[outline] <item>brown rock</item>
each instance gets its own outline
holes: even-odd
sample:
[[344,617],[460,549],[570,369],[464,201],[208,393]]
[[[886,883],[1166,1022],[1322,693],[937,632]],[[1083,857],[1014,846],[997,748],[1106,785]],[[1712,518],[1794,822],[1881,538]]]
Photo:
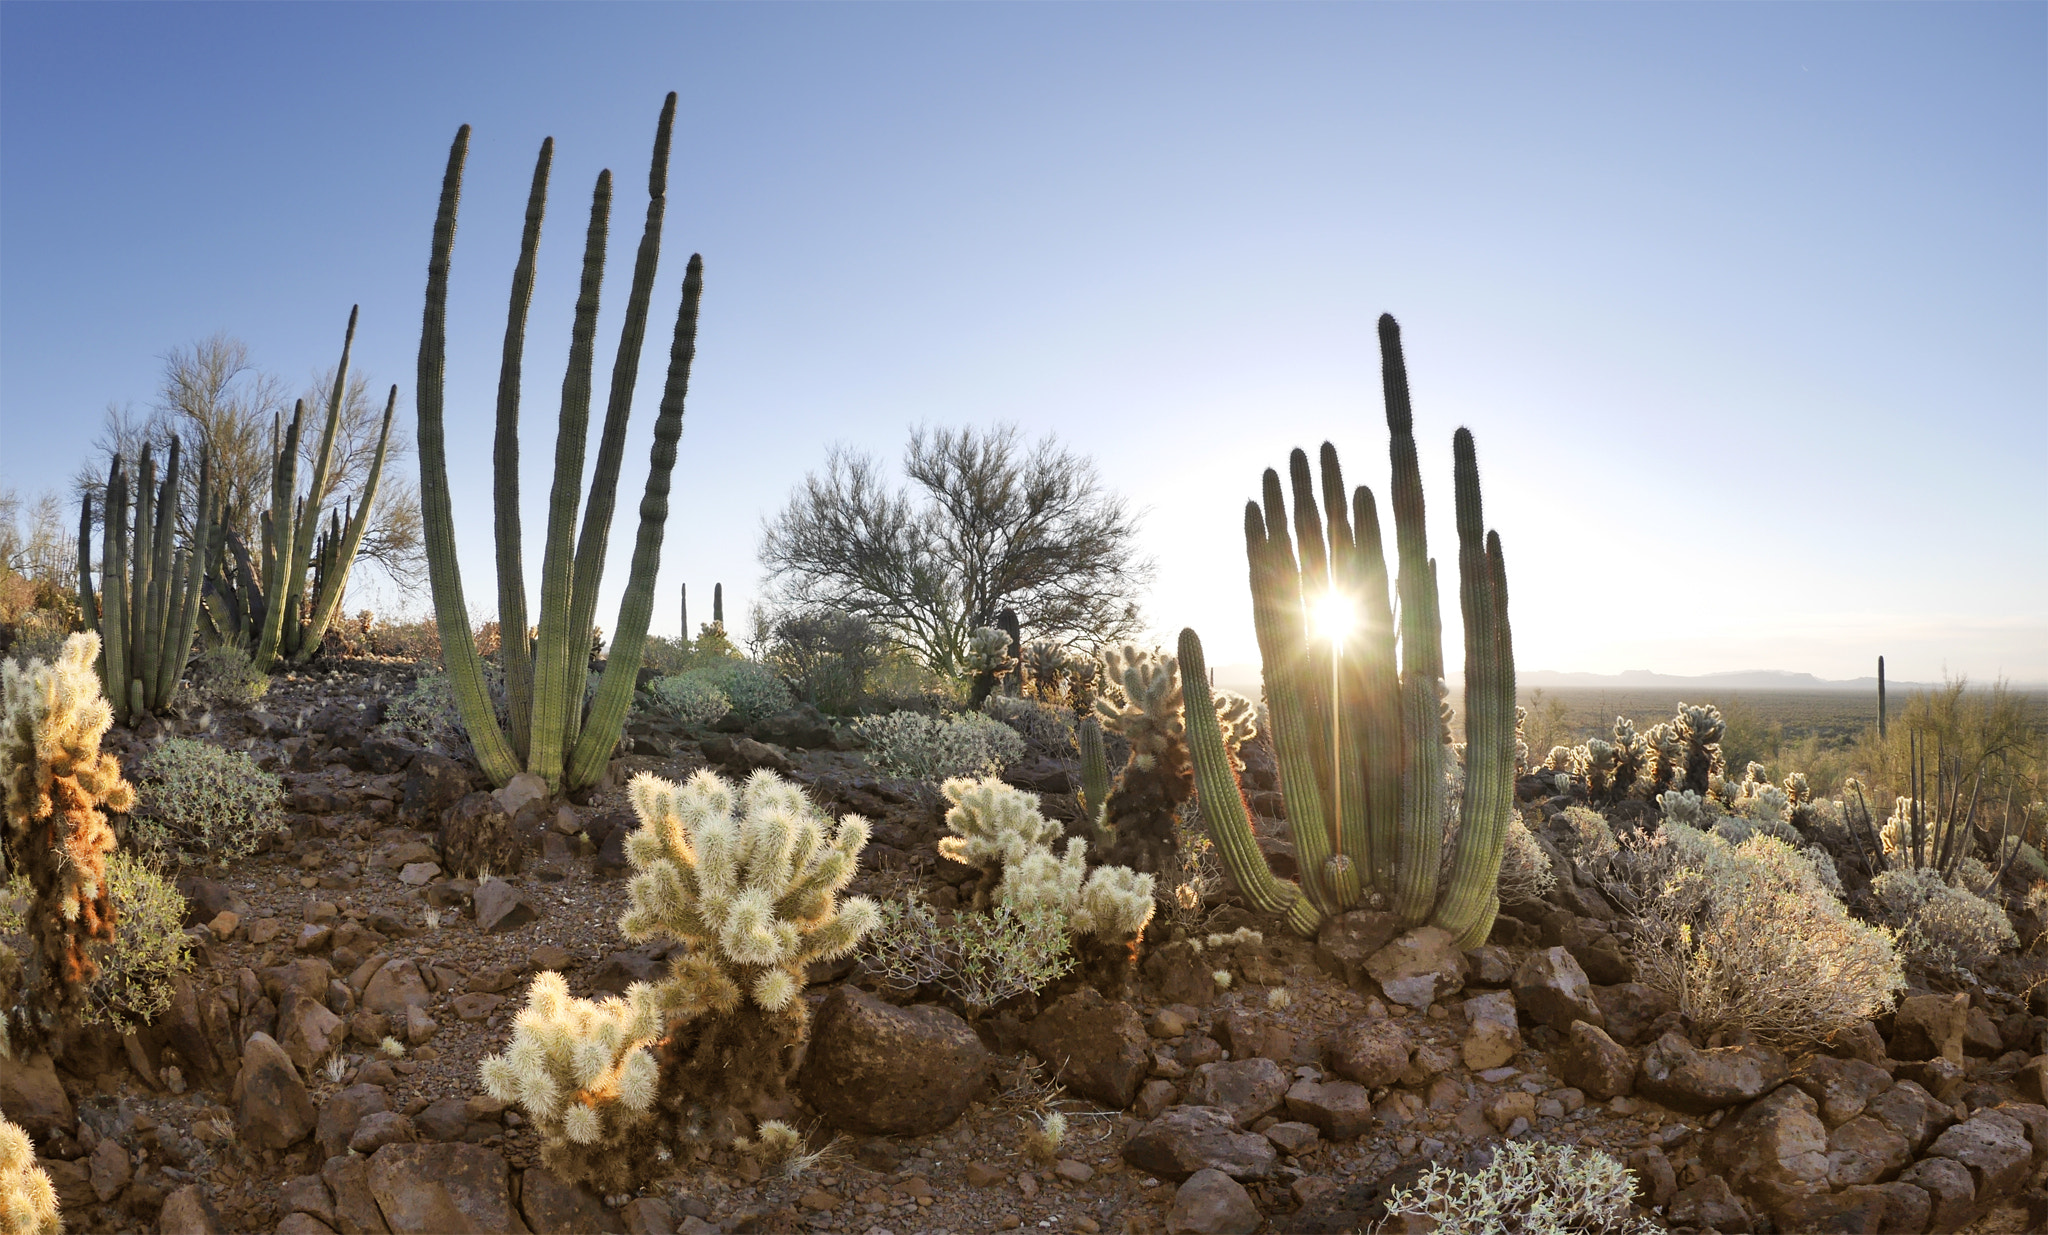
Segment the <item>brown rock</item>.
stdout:
[[518,888],[504,880],[494,878],[479,885],[473,895],[478,928],[488,935],[505,933],[536,921],[542,916],[540,908]]
[[1935,1098],[1914,1081],[1902,1081],[1868,1101],[1866,1112],[1886,1124],[1905,1138],[1916,1155],[1922,1152],[1942,1130],[1955,1122],[1952,1109]]
[[1158,997],[1171,1003],[1202,1007],[1212,1003],[1217,995],[1212,973],[1216,967],[1197,952],[1192,941],[1180,940],[1152,949],[1143,962],[1143,975]]
[[1138,1013],[1128,1003],[1107,1001],[1091,987],[1064,996],[1029,1024],[1026,1040],[1032,1052],[1054,1070],[1055,1078],[1079,1094],[1120,1109],[1129,1107],[1149,1069],[1148,1037]]
[[1901,1060],[1923,1060],[1939,1057],[1959,1065],[1964,1062],[1964,1037],[1969,1007],[1968,994],[1958,993],[1954,996],[1932,995],[1913,996],[1902,1000],[1896,1012],[1889,1052],[1893,1058]]
[[1467,985],[1471,987],[1502,988],[1509,986],[1513,979],[1515,965],[1509,949],[1498,945],[1488,944],[1467,950],[1464,954],[1468,967]]
[[223,1235],[228,1229],[214,1206],[197,1185],[187,1185],[172,1192],[165,1198],[158,1216],[158,1235]]
[[1793,1197],[1827,1189],[1829,1169],[1827,1130],[1818,1117],[1815,1100],[1795,1086],[1783,1085],[1716,1128],[1707,1145],[1707,1159],[1719,1167],[1735,1188],[1774,1207]]
[[403,1023],[406,1008],[416,1006],[423,1008],[431,1003],[432,996],[416,964],[410,959],[382,964],[369,979],[362,993],[363,1010],[384,1015]]
[[1805,1059],[1789,1080],[1816,1099],[1823,1122],[1833,1129],[1863,1113],[1870,1100],[1893,1086],[1893,1077],[1883,1069],[1864,1061],[1815,1055]]
[[470,790],[468,770],[451,758],[428,752],[420,752],[413,757],[404,781],[399,809],[400,818],[418,828],[438,827],[444,812],[456,805]]
[[1778,1086],[1787,1076],[1786,1062],[1779,1052],[1761,1044],[1705,1049],[1697,1048],[1680,1033],[1671,1030],[1645,1051],[1636,1078],[1636,1092],[1677,1109],[1698,1113],[1754,1100]]
[[1319,932],[1314,952],[1316,963],[1334,978],[1360,991],[1366,991],[1369,975],[1365,967],[1368,960],[1402,933],[1403,927],[1398,915],[1381,911],[1359,910],[1340,914],[1328,920]]
[[1859,1116],[1845,1122],[1831,1132],[1828,1139],[1829,1181],[1834,1188],[1874,1184],[1893,1177],[1912,1161],[1912,1150],[1906,1139],[1888,1125],[1870,1116]]
[[326,1185],[319,1176],[309,1174],[288,1179],[281,1189],[281,1204],[288,1213],[305,1213],[318,1219],[331,1229],[335,1222],[334,1205]]
[[110,1201],[128,1185],[133,1175],[132,1163],[128,1153],[117,1141],[109,1138],[101,1141],[88,1158],[87,1165],[92,1189],[102,1203]]
[[1289,1090],[1290,1079],[1274,1061],[1263,1057],[1206,1064],[1197,1069],[1189,1087],[1189,1102],[1194,1105],[1217,1107],[1229,1111],[1238,1124],[1247,1125],[1278,1107]]
[[244,1047],[241,1067],[234,1082],[232,1097],[237,1113],[237,1126],[243,1141],[257,1149],[286,1150],[314,1130],[315,1114],[309,1094],[289,1056],[271,1036],[260,1032],[252,1035]]
[[369,1187],[367,1159],[345,1155],[327,1158],[320,1176],[330,1190],[334,1199],[335,1228],[340,1235],[390,1235],[390,1230]]
[[1928,1156],[1954,1160],[1971,1170],[1975,1197],[1981,1205],[2017,1190],[2026,1180],[2034,1157],[2025,1124],[2008,1114],[1988,1108],[1943,1131],[1928,1148]]
[[1465,971],[1464,955],[1455,947],[1455,937],[1439,927],[1423,926],[1405,932],[1370,956],[1364,966],[1389,1001],[1421,1010],[1462,988]]
[[335,1235],[332,1227],[313,1216],[302,1212],[293,1212],[286,1215],[279,1223],[276,1229],[276,1235]]
[[368,1184],[392,1235],[438,1235],[449,1232],[503,1232],[512,1235],[526,1235],[527,1228],[511,1203],[507,1165],[498,1151],[470,1144],[389,1144],[369,1159]]
[[1884,1189],[1870,1186],[1853,1186],[1836,1193],[1820,1192],[1799,1196],[1773,1209],[1772,1213],[1780,1229],[1807,1235],[1831,1235],[1835,1233],[1857,1233],[1905,1229],[1883,1225],[1889,1206],[1890,1197]]
[[1960,1163],[1946,1157],[1928,1157],[1916,1163],[1901,1174],[1898,1182],[1919,1188],[1929,1196],[1931,1203],[1927,1229],[1938,1232],[1958,1232],[1976,1218],[1978,1211],[1971,1171]]
[[629,1235],[677,1235],[673,1220],[673,1212],[665,1202],[656,1197],[641,1197],[629,1202],[619,1211]]
[[1139,1119],[1148,1120],[1155,1118],[1176,1100],[1177,1092],[1171,1081],[1162,1079],[1153,1079],[1145,1082],[1130,1109]]
[[1386,1017],[1367,1017],[1345,1022],[1326,1041],[1326,1057],[1333,1072],[1349,1080],[1371,1087],[1382,1087],[1394,1084],[1408,1067],[1412,1048],[1410,1036],[1401,1023]]
[[1363,1134],[1375,1121],[1369,1090],[1363,1085],[1348,1081],[1317,1082],[1304,1079],[1296,1082],[1285,1094],[1286,1113],[1292,1118],[1311,1124],[1332,1140],[1348,1140]]
[[381,1111],[367,1114],[357,1124],[349,1140],[348,1149],[354,1153],[367,1156],[375,1153],[386,1145],[411,1143],[418,1139],[411,1119],[401,1112]]
[[282,1045],[287,1055],[298,1068],[309,1072],[343,1042],[348,1032],[346,1023],[323,1003],[302,995],[294,995],[281,1014],[279,1024],[283,1034]]
[[951,1125],[985,1085],[989,1053],[971,1028],[950,1010],[930,1005],[899,1009],[847,985],[833,988],[817,1012],[798,1084],[807,1101],[837,1127],[877,1135],[924,1135]]
[[207,1027],[199,992],[188,975],[178,974],[172,980],[172,1000],[170,1006],[138,1034],[145,1049],[153,1061],[162,1061],[165,1050],[175,1052],[174,1062],[189,1080],[209,1085],[224,1076],[225,1068]]
[[625,1228],[618,1216],[604,1206],[602,1198],[586,1184],[568,1185],[543,1168],[535,1167],[524,1172],[520,1192],[520,1208],[528,1228],[537,1235],[587,1235],[591,1232],[603,1232],[607,1235],[624,1235]]
[[1661,1018],[1676,1011],[1676,1001],[1669,996],[1638,983],[1630,982],[1616,985],[1595,985],[1592,990],[1595,1001],[1601,1009],[1608,1035],[1623,1046],[1640,1047],[1651,1027]]
[[98,1203],[97,1194],[92,1187],[89,1164],[84,1158],[76,1161],[39,1158],[37,1164],[49,1178],[59,1203],[60,1213],[82,1210]]
[[1261,1179],[1272,1175],[1279,1153],[1265,1136],[1238,1131],[1228,1112],[1216,1108],[1176,1105],[1143,1127],[1124,1145],[1123,1159],[1134,1167],[1165,1178],[1184,1179],[1203,1169],[1216,1169],[1238,1180]]
[[1467,1068],[1482,1071],[1507,1064],[1521,1051],[1522,1045],[1515,995],[1502,989],[1466,999],[1461,1010],[1468,1026],[1459,1046]]
[[325,1158],[345,1153],[356,1128],[367,1115],[390,1110],[386,1090],[380,1085],[357,1083],[329,1097],[320,1110],[315,1129],[315,1136]]
[[1516,1005],[1523,1014],[1562,1033],[1575,1022],[1582,1021],[1604,1028],[1605,1019],[1584,971],[1571,952],[1560,946],[1530,953],[1515,972],[1512,984]]
[[1667,1217],[1671,1225],[1715,1231],[1725,1235],[1743,1235],[1752,1230],[1752,1222],[1747,1209],[1725,1179],[1715,1174],[1681,1190],[1672,1201]]
[[1583,1091],[1591,1100],[1604,1101],[1629,1094],[1633,1090],[1638,1064],[1634,1052],[1618,1043],[1601,1028],[1583,1020],[1572,1023],[1567,1034],[1559,1073],[1567,1084]]
[[71,1102],[58,1077],[50,1054],[38,1053],[24,1060],[0,1054],[0,1113],[38,1139],[54,1132],[71,1128],[76,1118]]
[[1168,1211],[1167,1230],[1174,1235],[1253,1235],[1263,1220],[1261,1213],[1244,1188],[1228,1175],[1214,1169],[1204,1169],[1194,1173],[1177,1189]]

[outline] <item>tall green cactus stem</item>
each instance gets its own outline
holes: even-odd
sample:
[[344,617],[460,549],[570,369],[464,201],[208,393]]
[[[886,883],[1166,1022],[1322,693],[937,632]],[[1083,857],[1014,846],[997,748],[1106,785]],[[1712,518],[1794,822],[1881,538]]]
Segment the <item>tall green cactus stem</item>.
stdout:
[[[1183,631],[1180,648],[1189,740],[1205,822],[1237,884],[1258,907],[1285,916],[1296,931],[1311,935],[1327,917],[1371,899],[1412,925],[1435,924],[1469,946],[1485,939],[1498,906],[1495,889],[1512,797],[1515,686],[1499,537],[1484,530],[1475,451],[1469,431],[1454,436],[1460,594],[1466,633],[1467,786],[1448,875],[1440,888],[1445,735],[1441,700],[1443,664],[1434,562],[1428,557],[1422,492],[1398,328],[1391,317],[1380,318],[1383,380],[1390,433],[1400,609],[1398,650],[1376,509],[1368,489],[1354,490],[1348,520],[1335,449],[1326,443],[1321,452],[1323,501],[1329,515],[1327,538],[1303,451],[1290,458],[1297,558],[1277,473],[1264,476],[1264,506],[1247,504],[1245,523],[1255,614],[1276,751],[1303,875],[1299,886],[1276,880],[1256,845],[1194,631]],[[1309,638],[1306,611],[1328,591],[1365,600],[1365,627],[1356,658],[1341,655]]]
[[[267,523],[263,559],[263,590],[268,604],[252,661],[258,669],[267,672],[277,659],[287,615],[288,571],[297,525],[294,506],[297,478],[298,444],[305,408],[303,399],[295,403],[293,417],[273,460],[272,501]],[[273,438],[278,437],[274,423]]]
[[722,583],[715,583],[713,598],[713,624],[722,630],[724,623],[723,610]]
[[534,670],[528,629],[522,534],[519,516],[519,459],[518,428],[526,323],[530,307],[554,146],[551,136],[543,141],[532,177],[519,256],[513,277],[501,362],[494,443],[494,523],[498,576],[500,647],[507,694],[511,745],[522,762],[528,754]]
[[1110,775],[1100,723],[1092,716],[1086,716],[1078,727],[1078,739],[1082,776],[1081,804],[1091,827],[1099,833],[1102,825],[1102,812],[1110,791]]
[[[649,234],[643,242],[581,543],[576,538],[597,312],[610,199],[610,172],[600,178],[593,205],[559,423],[531,691],[520,691],[508,675],[514,726],[527,708],[521,740],[509,740],[495,718],[470,632],[454,548],[443,423],[447,278],[469,132],[465,125],[451,150],[434,237],[421,342],[419,408],[422,509],[438,625],[456,699],[485,773],[500,785],[522,769],[538,773],[551,789],[583,787],[601,778],[622,726],[644,646],[688,381],[702,286],[701,260],[693,256],[686,274],[628,584],[604,674],[586,718],[583,702],[595,600],[641,339],[651,290],[675,101],[671,95],[659,126],[650,185]],[[500,564],[518,561],[516,495],[517,384],[532,261],[542,214],[552,144],[544,145],[528,207],[528,225],[507,333],[498,407],[497,490]],[[524,582],[500,575],[501,601],[519,625],[506,627],[506,643],[517,643],[524,628]]]
[[[110,469],[103,514],[104,531],[100,586],[94,595],[89,547],[82,543],[79,558],[81,600],[89,629],[102,633],[96,667],[115,718],[127,724],[171,704],[196,631],[211,515],[214,507],[209,456],[202,451],[194,533],[180,546],[176,533],[183,478],[180,443],[173,439],[161,485],[157,484],[152,449],[146,445],[138,471],[137,495],[131,528],[128,477],[123,460],[117,455]],[[89,530],[90,498],[82,527]]]
[[[628,304],[616,355],[606,413],[593,478],[574,555],[572,601],[568,627],[572,644],[567,697],[575,701],[584,697],[590,656],[573,654],[573,647],[592,648],[598,587],[616,503],[617,483],[658,263],[676,96],[670,93],[660,116],[648,182],[649,202],[630,287]],[[580,735],[582,707],[569,707],[563,748],[573,751]]]
[[365,535],[380,482],[396,408],[398,386],[390,386],[377,444],[361,495],[353,498],[349,516],[331,531],[309,614],[292,657],[294,663],[304,663],[318,650],[329,625],[338,611],[352,565]]

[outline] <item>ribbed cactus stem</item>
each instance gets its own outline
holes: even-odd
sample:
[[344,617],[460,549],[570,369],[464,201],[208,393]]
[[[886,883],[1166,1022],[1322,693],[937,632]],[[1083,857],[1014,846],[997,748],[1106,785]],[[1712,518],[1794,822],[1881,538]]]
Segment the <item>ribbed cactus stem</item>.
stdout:
[[463,722],[483,772],[496,784],[502,784],[522,770],[497,720],[469,624],[454,540],[452,507],[447,480],[445,432],[443,421],[447,284],[470,128],[463,124],[451,146],[433,235],[419,354],[416,401],[422,522],[442,656]]
[[131,713],[142,711],[142,705],[134,701],[135,687],[154,667],[156,646],[142,634],[150,627],[150,604],[155,571],[154,513],[156,492],[156,472],[152,446],[145,444],[140,462],[135,500],[135,523],[130,544],[132,579],[128,610],[129,671],[119,687],[129,692]]
[[527,638],[528,620],[519,501],[519,458],[518,425],[523,376],[523,351],[554,148],[552,136],[542,142],[531,181],[518,261],[513,275],[499,377],[494,444],[494,522],[498,584],[501,659],[505,678],[512,746],[521,762],[528,758],[534,683],[532,650]]
[[[672,91],[667,97],[658,124],[648,184],[650,198],[634,268],[625,317],[619,341],[599,448],[574,559],[570,636],[588,650],[591,645],[600,578],[609,541],[632,398],[636,384],[659,257],[670,147],[677,97]],[[580,700],[584,695],[589,663],[588,655],[571,657],[569,697]],[[573,751],[582,727],[582,708],[572,706],[568,711],[564,746]],[[612,652],[617,653],[615,633]]]
[[702,257],[693,254],[687,265],[681,305],[672,341],[667,379],[656,422],[631,569],[605,669],[586,724],[572,753],[566,779],[571,789],[593,784],[603,775],[631,704],[652,611],[672,473],[680,435],[694,354],[702,287]]
[[587,442],[595,334],[607,240],[612,181],[609,170],[601,172],[593,192],[579,295],[572,325],[570,358],[564,375],[542,571],[534,712],[527,769],[539,775],[552,791],[561,787],[569,711],[582,708],[582,695],[570,699],[572,658],[588,658],[588,638],[576,639],[570,628],[573,609],[574,541]]
[[1100,724],[1092,715],[1083,719],[1078,728],[1078,744],[1081,762],[1082,780],[1081,803],[1091,826],[1097,825],[1101,811],[1110,793],[1110,773]]
[[273,463],[272,505],[267,526],[270,542],[266,545],[264,593],[268,602],[253,662],[258,670],[268,672],[278,659],[286,620],[297,620],[289,603],[296,589],[291,586],[290,567],[295,557],[297,458],[305,405],[302,399],[295,404],[293,416]]
[[376,446],[361,494],[353,500],[346,523],[339,523],[329,537],[321,579],[295,661],[302,664],[318,650],[325,632],[339,608],[353,563],[363,541],[379,487],[395,415],[398,387],[394,384],[389,390]]
[[126,721],[128,716],[126,687],[128,662],[127,631],[127,554],[128,482],[121,457],[116,455],[111,464],[107,499],[103,517],[102,586],[102,683],[117,720]]
[[1187,741],[1195,771],[1197,799],[1210,839],[1240,892],[1259,910],[1283,916],[1298,934],[1313,936],[1325,915],[1296,885],[1276,878],[1257,844],[1217,717],[1200,639],[1192,629],[1184,629],[1179,636],[1177,655],[1183,679]]

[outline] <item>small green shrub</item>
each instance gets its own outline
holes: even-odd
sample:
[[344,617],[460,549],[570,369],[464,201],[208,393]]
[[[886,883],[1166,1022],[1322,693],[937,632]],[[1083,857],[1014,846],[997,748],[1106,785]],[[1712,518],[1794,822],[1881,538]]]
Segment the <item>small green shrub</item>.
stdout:
[[1950,885],[1936,872],[1925,868],[1917,870],[1892,870],[1879,874],[1871,884],[1872,894],[1882,908],[1888,923],[1900,931],[1900,947],[1909,957],[1930,968],[1956,973],[1969,971],[1995,958],[2000,952],[2018,949],[2019,940],[2006,914],[1999,906],[1964,887]]
[[952,717],[935,717],[913,712],[897,712],[882,716],[860,718],[851,726],[867,745],[869,762],[886,774],[938,783],[956,777],[993,777],[1025,754],[1025,740],[1011,728],[982,713],[971,712]]
[[1622,1163],[1596,1148],[1508,1140],[1497,1146],[1492,1163],[1474,1173],[1434,1165],[1418,1179],[1415,1188],[1393,1188],[1384,1210],[1390,1222],[1413,1217],[1440,1235],[1653,1235],[1662,1228],[1631,1213],[1632,1176]]
[[70,616],[60,611],[46,608],[31,608],[22,612],[12,625],[12,644],[8,648],[8,656],[23,666],[37,660],[54,664],[74,626]]
[[1020,993],[1041,990],[1073,967],[1064,915],[1047,908],[1018,911],[1000,905],[987,914],[958,912],[945,924],[915,892],[903,900],[882,902],[880,925],[868,935],[859,954],[860,963],[880,984],[905,993],[933,983],[974,1011],[985,1011]]
[[728,700],[731,712],[744,722],[752,723],[789,709],[794,704],[794,696],[772,668],[761,663],[741,660],[721,660],[689,670],[683,678],[715,687]]
[[1027,751],[1032,755],[1057,760],[1074,760],[1079,758],[1073,712],[1029,698],[993,694],[983,702],[982,711],[1016,731],[1024,739]]
[[888,642],[865,617],[828,610],[814,610],[782,614],[772,623],[772,640],[764,658],[787,678],[799,696],[825,713],[846,714],[855,711],[866,696],[869,678],[890,650]]
[[236,644],[227,643],[205,649],[189,660],[186,672],[186,688],[193,700],[203,709],[241,711],[254,707],[265,695],[270,681],[269,676],[257,670],[247,650]]
[[261,769],[247,754],[188,739],[168,739],[141,763],[137,779],[138,801],[133,827],[138,849],[169,859],[182,849],[224,865],[253,853],[264,836],[283,827],[283,792],[280,778]]
[[1498,880],[1498,893],[1501,904],[1529,903],[1538,901],[1556,885],[1556,879],[1549,857],[1518,814],[1508,820]]
[[704,678],[687,675],[675,675],[656,679],[647,686],[647,692],[662,711],[687,724],[703,726],[714,723],[732,710],[731,701],[722,689]]
[[[82,1024],[109,1024],[124,1030],[150,1022],[171,1006],[174,977],[191,969],[191,941],[182,928],[187,903],[170,881],[134,854],[118,850],[106,859],[106,883],[115,909],[116,933],[112,943],[93,943],[89,949],[100,970],[87,989]],[[0,901],[0,936],[25,944],[25,912],[32,896],[26,877],[18,874]]]

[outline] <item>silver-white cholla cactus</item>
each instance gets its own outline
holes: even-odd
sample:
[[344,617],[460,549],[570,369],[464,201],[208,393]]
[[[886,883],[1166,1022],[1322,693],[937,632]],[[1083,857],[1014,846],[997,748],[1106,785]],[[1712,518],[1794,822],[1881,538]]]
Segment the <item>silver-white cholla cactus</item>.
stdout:
[[780,1037],[800,1035],[807,1020],[799,997],[809,963],[846,956],[879,920],[878,908],[866,898],[838,899],[870,834],[866,820],[849,815],[834,828],[798,788],[763,769],[738,790],[708,770],[679,785],[643,773],[632,780],[627,794],[641,825],[627,840],[625,853],[637,871],[619,927],[636,943],[659,936],[682,943],[662,981],[636,983],[621,997],[596,1002],[572,997],[560,974],[546,971],[534,979],[507,1051],[483,1060],[481,1078],[492,1096],[522,1105],[541,1136],[544,1161],[564,1180],[590,1180],[613,1192],[632,1185],[649,1154],[670,1153],[649,1123],[674,1087],[654,1051],[676,1024],[703,1018],[742,1026],[759,1021],[759,1054],[775,1055]]
[[1010,667],[1010,639],[1007,633],[995,627],[979,627],[969,633],[963,664],[970,673],[990,673],[1002,671]]
[[1122,735],[1131,743],[1134,761],[1142,768],[1150,765],[1143,760],[1156,760],[1171,745],[1184,743],[1184,707],[1177,658],[1162,651],[1127,643],[1103,653],[1104,684],[1094,706],[1105,729]]
[[1063,857],[1055,856],[1050,844],[1061,835],[1058,823],[1043,818],[1037,797],[992,778],[976,781],[962,778],[946,782],[941,790],[954,805],[945,818],[956,835],[940,840],[939,849],[948,858],[978,867],[995,882],[991,903],[1018,911],[1049,910],[1059,914],[1071,934],[1093,936],[1107,942],[1127,942],[1144,929],[1154,911],[1154,877],[1117,866],[1087,867],[1087,841],[1078,837],[1068,840]]

